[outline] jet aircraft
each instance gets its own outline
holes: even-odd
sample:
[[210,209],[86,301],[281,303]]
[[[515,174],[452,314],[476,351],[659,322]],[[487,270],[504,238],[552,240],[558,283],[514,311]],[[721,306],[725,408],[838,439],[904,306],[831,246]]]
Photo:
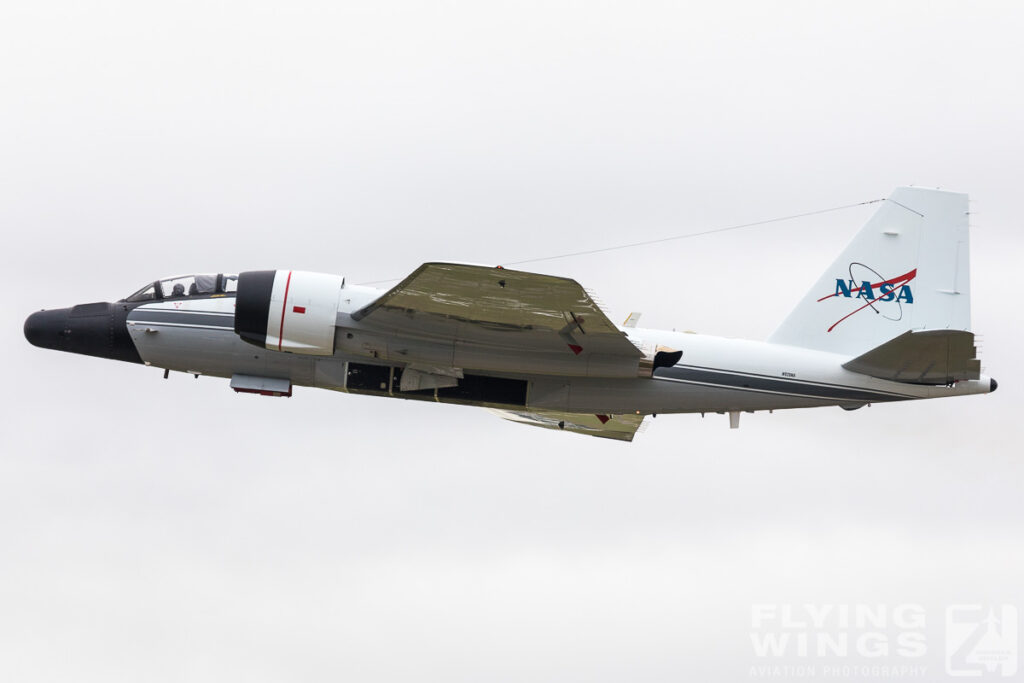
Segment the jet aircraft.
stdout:
[[350,393],[486,407],[511,420],[525,424],[630,442],[646,416],[662,413],[724,413],[735,428],[742,412],[826,406],[855,410],[867,404],[988,393],[996,389],[996,381],[981,374],[970,323],[970,304],[967,194],[909,187],[896,189],[766,342],[639,328],[635,313],[621,326],[614,324],[581,285],[571,279],[491,266],[428,262],[387,291],[347,283],[343,276],[287,270],[180,276],[154,281],[115,303],[89,303],[31,314],[23,327],[28,341],[40,347],[143,364],[172,371],[229,378],[232,390],[270,396],[291,396],[296,385]]

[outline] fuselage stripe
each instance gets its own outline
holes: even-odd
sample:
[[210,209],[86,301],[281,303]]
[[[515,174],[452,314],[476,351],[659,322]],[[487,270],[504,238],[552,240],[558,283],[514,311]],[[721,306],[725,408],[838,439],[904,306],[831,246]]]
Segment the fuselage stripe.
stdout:
[[789,381],[755,375],[748,375],[717,371],[708,371],[676,366],[675,368],[663,369],[656,374],[655,379],[761,393],[782,394],[818,399],[826,401],[842,400],[863,402],[904,400],[918,398],[915,396],[833,384],[814,384]]
[[233,326],[228,326],[180,323],[176,323],[161,321],[131,320],[128,324],[141,325],[148,325],[168,327],[220,330],[233,331]]
[[674,370],[687,371],[703,371],[720,375],[730,375],[738,377],[753,378],[768,382],[792,385],[849,390],[858,390],[904,398],[909,397],[914,398],[918,396],[879,389],[871,389],[841,384],[795,379],[781,379],[777,376],[702,366],[680,364],[669,368],[656,370],[658,374],[669,374]]
[[190,312],[186,315],[181,311],[172,311],[149,309],[137,310],[129,313],[128,323],[138,323],[143,322],[151,324],[175,323],[180,322],[191,324],[206,324],[216,326],[224,325],[233,326],[233,315],[207,312]]
[[[658,381],[663,381],[698,386],[702,386],[743,392],[782,396],[788,396],[820,400],[826,403],[835,399],[830,399],[825,397],[799,393],[774,390],[760,389],[730,385],[719,384],[694,380],[688,380],[665,377],[653,378]],[[888,398],[884,400],[893,400]]]
[[160,308],[156,307],[140,307],[132,310],[134,311],[153,313],[164,313],[176,315],[212,315],[228,317],[233,317],[234,313],[230,312],[206,310],[192,309]]

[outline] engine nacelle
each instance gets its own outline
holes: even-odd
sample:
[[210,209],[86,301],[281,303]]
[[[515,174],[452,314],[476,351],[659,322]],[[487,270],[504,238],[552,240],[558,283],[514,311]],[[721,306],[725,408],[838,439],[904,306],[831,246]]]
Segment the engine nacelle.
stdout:
[[311,355],[329,356],[334,354],[335,327],[340,296],[344,281],[341,276],[309,272],[276,270],[243,272],[238,277],[234,330],[244,341],[272,350]]

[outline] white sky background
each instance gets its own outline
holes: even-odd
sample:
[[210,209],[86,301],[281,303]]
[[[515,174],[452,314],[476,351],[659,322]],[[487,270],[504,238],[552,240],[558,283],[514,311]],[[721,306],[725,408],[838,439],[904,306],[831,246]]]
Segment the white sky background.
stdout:
[[[941,676],[942,609],[951,602],[1024,604],[1020,318],[1017,296],[1024,169],[1024,7],[1018,3],[472,3],[34,2],[0,9],[0,263],[7,274],[0,337],[8,354],[0,408],[0,680],[400,681],[746,681],[753,658],[749,624],[751,603],[920,603],[928,608],[929,652],[923,663]],[[22,338],[22,320],[34,310],[123,297],[155,277],[186,272],[289,268],[341,273],[354,282],[401,277],[427,259],[505,262],[729,225],[882,197],[902,183],[939,186],[972,194],[973,318],[986,371],[1002,383],[997,394],[842,412],[837,408],[750,415],[732,432],[724,416],[659,416],[631,446],[517,426],[478,410],[299,390],[289,401],[233,395],[227,383],[33,348]],[[600,294],[613,320],[643,310],[644,325],[764,339],[871,213],[868,207],[756,229],[538,265],[533,269],[572,276]]]

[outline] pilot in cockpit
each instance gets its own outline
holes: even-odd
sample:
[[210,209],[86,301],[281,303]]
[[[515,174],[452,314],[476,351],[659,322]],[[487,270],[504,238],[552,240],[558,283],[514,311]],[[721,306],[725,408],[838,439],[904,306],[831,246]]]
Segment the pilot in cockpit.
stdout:
[[183,283],[176,283],[173,287],[171,297],[180,297],[185,296],[185,289]]

